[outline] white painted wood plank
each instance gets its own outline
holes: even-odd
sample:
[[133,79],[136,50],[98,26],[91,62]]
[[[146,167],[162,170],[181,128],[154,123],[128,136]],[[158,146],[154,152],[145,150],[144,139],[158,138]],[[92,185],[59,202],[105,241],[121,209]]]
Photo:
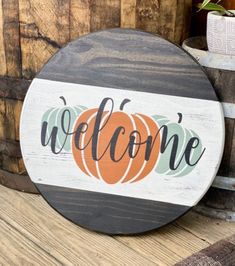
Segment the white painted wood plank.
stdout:
[[[217,172],[222,154],[224,142],[224,120],[222,108],[219,102],[141,92],[121,90],[45,80],[35,79],[32,84],[26,98],[22,114],[21,129],[21,145],[24,158],[27,169],[33,181],[38,183],[87,190],[131,197],[136,197],[137,194],[139,198],[167,202],[189,206],[195,205],[201,198],[211,185]],[[202,158],[193,171],[185,176],[175,177],[157,174],[154,170],[145,179],[140,182],[125,184],[119,183],[114,185],[110,185],[95,178],[86,176],[77,166],[74,161],[71,152],[64,152],[58,155],[53,155],[48,147],[42,147],[40,140],[41,123],[42,117],[45,111],[53,107],[62,107],[60,96],[64,96],[69,106],[73,106],[82,105],[88,108],[97,108],[104,97],[112,97],[115,102],[115,112],[124,98],[132,99],[126,106],[124,111],[129,114],[136,113],[142,113],[149,116],[158,115],[166,116],[172,122],[177,123],[178,117],[177,112],[183,114],[182,128],[191,129],[199,135],[203,146],[207,149]]]

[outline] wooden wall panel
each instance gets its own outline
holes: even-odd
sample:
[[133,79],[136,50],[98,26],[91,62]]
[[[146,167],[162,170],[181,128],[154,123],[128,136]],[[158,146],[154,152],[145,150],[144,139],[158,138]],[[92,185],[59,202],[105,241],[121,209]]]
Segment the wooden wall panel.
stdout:
[[8,76],[17,77],[21,77],[21,55],[20,48],[19,25],[19,13],[18,0],[2,0],[2,14],[3,20],[2,18],[3,23],[2,24],[5,53],[6,67],[6,75]]
[[121,27],[124,28],[135,28],[136,26],[136,0],[121,0]]
[[178,1],[172,0],[121,0],[121,26],[125,28],[136,28],[144,30],[150,32],[159,34],[172,41],[179,43],[183,41],[187,35],[189,30],[190,24],[190,19],[192,3],[192,0],[180,0]]
[[5,126],[5,138],[11,140],[19,140],[19,129],[20,115],[22,106],[22,102],[20,101],[13,100],[9,99],[5,99]]
[[5,103],[4,99],[0,98],[0,140],[6,139],[5,138],[5,116],[6,110]]
[[92,32],[98,30],[109,28],[120,27],[120,7],[121,5],[120,0],[91,0],[91,6],[90,4],[91,14],[91,26],[90,28]]
[[6,66],[6,60],[5,51],[4,38],[3,29],[4,31],[3,26],[3,13],[2,4],[2,0],[0,0],[0,76],[2,76],[6,75],[7,71]]
[[172,40],[174,39],[175,31],[175,26],[177,10],[178,6],[182,0],[178,1],[166,0],[162,0],[160,4],[160,9],[159,11],[161,15],[159,21],[159,31],[160,35],[164,36],[170,40]]
[[143,29],[150,32],[158,32],[160,23],[159,24],[160,13],[159,15],[160,8],[160,4],[164,4],[157,0],[153,1],[154,0],[147,0],[145,1],[141,0],[137,0],[136,5],[136,28]]
[[90,9],[90,0],[71,0],[70,9],[70,40],[73,40],[81,36],[90,32],[90,18],[91,14]]
[[63,1],[55,0],[43,0],[39,1],[35,0],[19,0],[20,12],[20,24],[21,42],[23,73],[23,77],[30,79],[34,76],[37,71],[39,71],[46,61],[63,45],[69,41],[69,13],[70,1],[68,0]]
[[183,1],[178,1],[178,6],[176,14],[175,27],[174,37],[174,41],[178,43],[182,43],[189,34],[191,21],[192,5],[192,0],[185,0]]

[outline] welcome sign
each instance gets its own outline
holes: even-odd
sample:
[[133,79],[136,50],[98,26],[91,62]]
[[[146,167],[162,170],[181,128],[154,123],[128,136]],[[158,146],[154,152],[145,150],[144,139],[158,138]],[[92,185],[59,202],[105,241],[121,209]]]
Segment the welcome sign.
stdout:
[[26,98],[22,114],[21,127],[21,144],[23,156],[29,175],[47,201],[64,216],[80,225],[95,230],[112,234],[126,234],[144,232],[166,224],[180,216],[199,201],[211,184],[219,166],[223,149],[224,135],[223,116],[220,105],[205,74],[193,60],[179,48],[158,37],[140,31],[115,29],[91,34],[73,42],[54,56],[32,83]]

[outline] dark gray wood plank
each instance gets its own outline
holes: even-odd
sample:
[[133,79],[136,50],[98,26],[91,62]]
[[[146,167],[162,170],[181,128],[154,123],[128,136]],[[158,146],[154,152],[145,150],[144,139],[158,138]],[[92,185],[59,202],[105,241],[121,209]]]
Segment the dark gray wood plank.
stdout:
[[157,38],[155,35],[140,31],[132,30],[111,29],[111,30],[102,31],[87,35],[71,43],[57,53],[46,65],[38,75],[37,78],[74,83],[98,86],[149,92],[163,94],[211,100],[217,100],[216,95],[206,75],[202,69],[191,56],[186,56],[186,52],[182,49],[161,38]]
[[93,230],[109,234],[131,234],[142,233],[162,226],[174,220],[186,212],[191,207],[155,201],[146,200],[138,198],[125,197],[116,195],[67,188],[52,186],[41,184],[36,184],[37,187],[49,204],[67,218],[80,225]]

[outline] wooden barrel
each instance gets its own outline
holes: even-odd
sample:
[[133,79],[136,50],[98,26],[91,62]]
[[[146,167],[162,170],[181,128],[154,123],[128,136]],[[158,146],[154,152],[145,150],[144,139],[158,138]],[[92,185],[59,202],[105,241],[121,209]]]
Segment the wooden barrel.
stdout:
[[196,210],[207,215],[228,220],[235,221],[235,56],[224,55],[211,53],[207,51],[206,37],[193,37],[188,39],[183,43],[183,47],[203,66],[210,79],[223,106],[225,118],[226,134],[225,147],[222,162],[217,176],[211,188],[201,202],[196,208]]
[[179,43],[183,41],[187,35],[189,30],[192,0],[154,0],[137,1],[131,0],[65,0],[61,1],[57,0],[0,0],[0,183],[10,187],[30,192],[37,192],[26,174],[19,146],[19,122],[22,103],[26,91],[30,82],[50,57],[68,42],[90,32],[96,31],[101,29],[118,27],[129,28],[138,28],[151,32],[160,34],[172,41]]
[[31,182],[26,172],[21,154],[20,146],[19,141],[19,131],[20,115],[24,97],[29,86],[30,82],[26,80],[22,79],[6,78],[0,78],[0,183],[8,187],[16,189],[33,193],[36,193],[37,191],[35,187]]

